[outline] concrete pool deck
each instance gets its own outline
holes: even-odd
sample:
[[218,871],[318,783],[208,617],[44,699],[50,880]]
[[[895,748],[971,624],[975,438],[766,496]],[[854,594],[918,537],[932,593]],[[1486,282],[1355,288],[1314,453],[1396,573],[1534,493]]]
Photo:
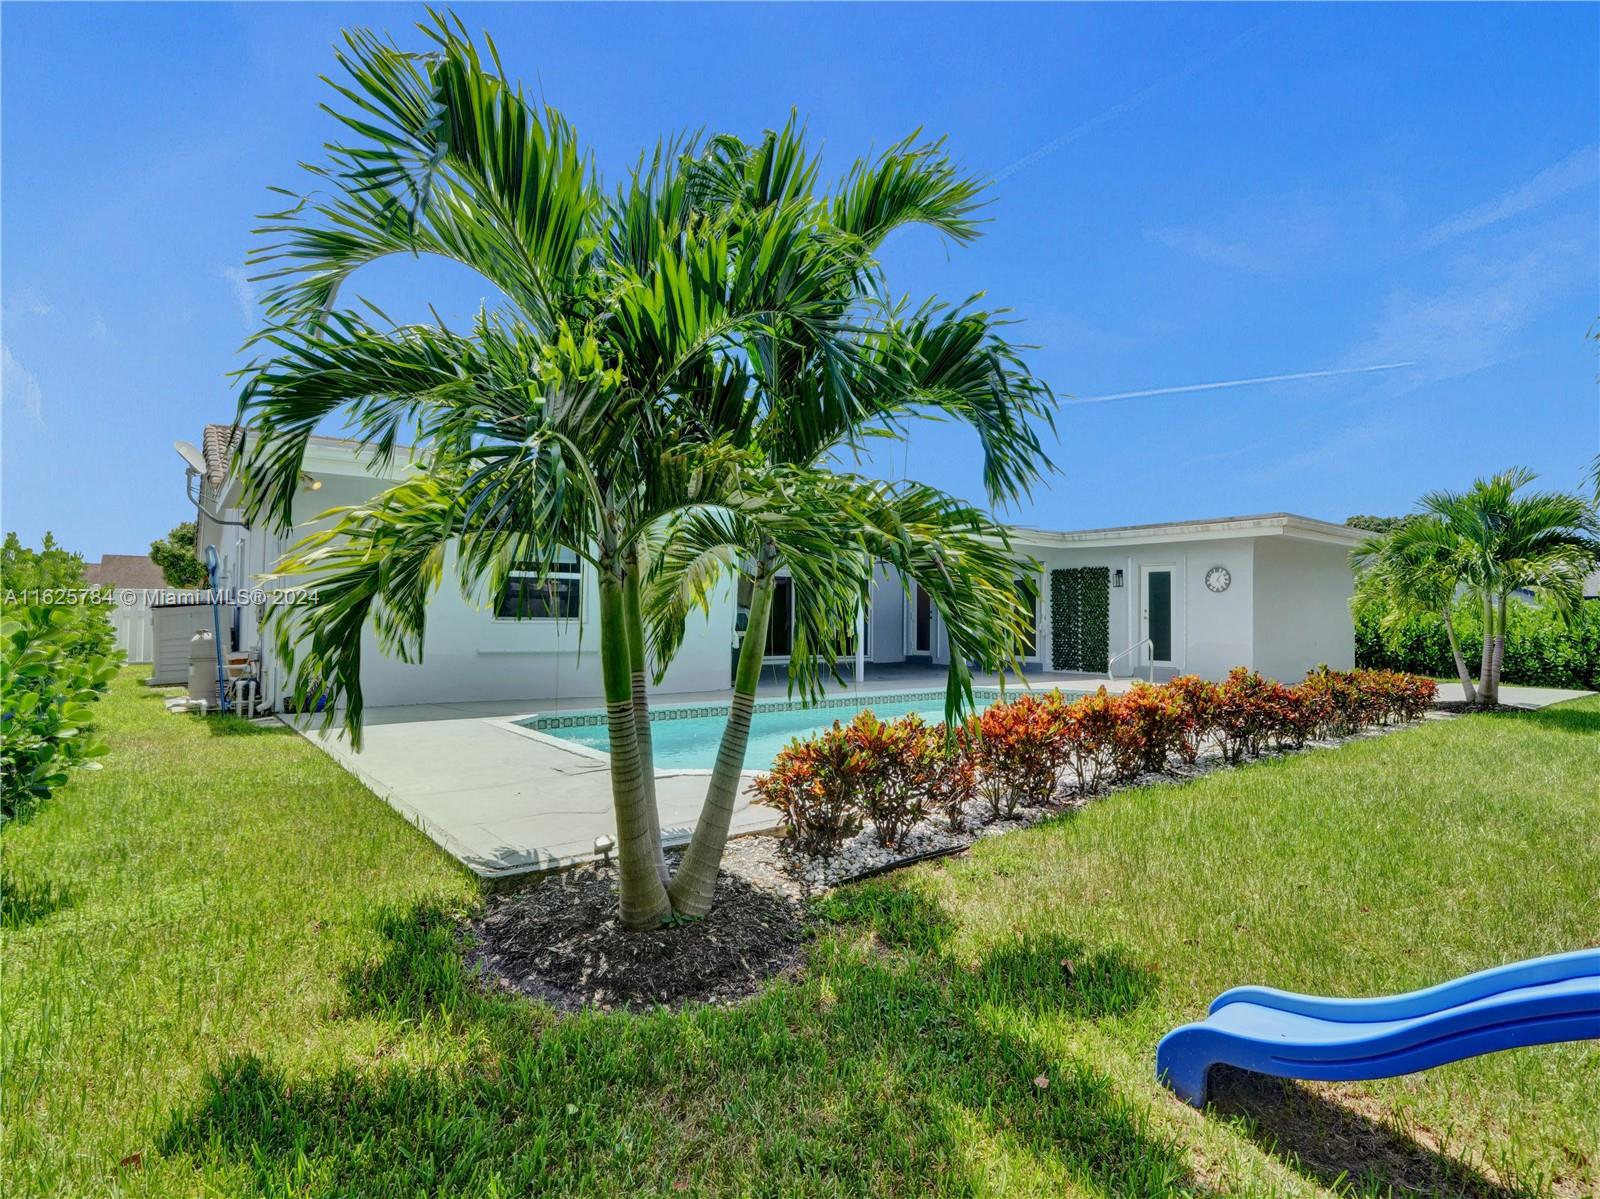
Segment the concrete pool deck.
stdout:
[[[375,708],[367,710],[364,749],[356,754],[341,731],[325,732],[298,721],[296,728],[477,875],[486,880],[561,868],[594,858],[594,838],[615,833],[607,760],[589,751],[517,726],[515,720],[544,712],[596,708],[597,699],[485,701]],[[657,770],[657,797],[666,844],[687,842],[704,798],[706,771]],[[869,678],[863,686],[829,692],[829,698],[944,688],[943,671],[897,670]],[[1132,681],[1059,674],[1028,675],[1029,687],[1088,691],[1102,684],[1119,693]],[[1579,691],[1503,686],[1503,704],[1535,709],[1590,693]],[[747,791],[739,800],[731,829],[736,836],[776,828],[777,811],[752,804]],[[659,695],[654,701],[665,705],[727,702],[727,692]],[[763,683],[758,698],[785,698],[783,683]],[[1441,685],[1441,698],[1457,698],[1458,686]],[[975,686],[995,686],[994,676],[977,676]]]
[[[541,713],[599,707],[601,701],[591,698],[560,700],[484,701],[368,708],[362,752],[355,752],[343,732],[319,730],[311,721],[292,721],[294,727],[480,877],[490,879],[554,869],[593,859],[595,837],[615,834],[608,763],[602,756],[516,726],[515,720]],[[688,842],[700,810],[706,783],[706,771],[657,770],[656,787],[664,839],[669,846]],[[945,688],[944,671],[901,669],[872,678],[857,688],[830,690],[829,698]],[[740,796],[731,829],[736,836],[776,828],[778,812],[751,802],[748,792]],[[1037,688],[1091,689],[1106,682],[1079,675],[1029,674],[1026,686]],[[653,701],[665,705],[727,702],[728,692],[661,694]],[[785,699],[785,684],[771,681],[758,688],[759,699]],[[977,676],[975,686],[995,686],[994,676]],[[1117,680],[1108,687],[1125,691],[1131,681]],[[1007,689],[1021,689],[1013,678]]]

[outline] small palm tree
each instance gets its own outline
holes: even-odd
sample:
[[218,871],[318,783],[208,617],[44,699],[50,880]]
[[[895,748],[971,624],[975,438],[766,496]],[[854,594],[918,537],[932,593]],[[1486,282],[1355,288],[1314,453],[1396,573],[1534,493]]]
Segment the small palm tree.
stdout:
[[[564,548],[590,562],[600,581],[599,636],[618,832],[620,919],[630,928],[704,910],[720,859],[745,733],[732,718],[719,769],[680,881],[667,876],[654,797],[645,677],[670,662],[687,608],[704,599],[718,569],[749,572],[765,592],[780,565],[796,580],[795,686],[814,695],[881,560],[925,586],[952,632],[951,711],[971,700],[964,662],[1015,644],[1021,613],[1010,583],[1018,568],[1001,528],[984,514],[926,487],[877,483],[831,470],[822,458],[929,406],[978,428],[994,494],[1021,493],[1046,465],[1028,420],[1044,415],[1048,393],[1028,376],[989,315],[924,309],[920,322],[878,299],[874,248],[891,228],[922,222],[962,239],[976,192],[935,146],[904,144],[854,169],[832,202],[812,195],[815,172],[792,125],[751,154],[730,139],[663,144],[608,195],[559,113],[535,110],[498,70],[489,71],[460,25],[436,14],[423,29],[437,49],[411,57],[367,33],[347,34],[344,121],[358,136],[314,170],[330,193],[274,216],[259,261],[276,281],[257,360],[244,374],[242,417],[255,431],[244,452],[249,508],[287,524],[308,435],[336,413],[378,457],[414,431],[413,475],[301,542],[281,567],[306,584],[302,602],[274,612],[273,625],[298,687],[339,700],[353,738],[361,731],[361,629],[372,623],[384,651],[415,660],[423,650],[428,599],[449,569],[467,595],[492,595],[515,566],[549,567]],[[397,252],[438,254],[478,270],[508,301],[461,334],[439,325],[388,326],[336,304],[343,281],[368,261]],[[737,694],[752,696],[763,636],[749,631]]]
[[1437,602],[1448,585],[1451,595],[1464,588],[1481,608],[1483,627],[1477,702],[1497,705],[1509,610],[1515,594],[1524,591],[1569,619],[1581,601],[1584,578],[1600,558],[1600,523],[1593,505],[1579,495],[1550,491],[1524,492],[1537,476],[1523,468],[1514,468],[1488,478],[1479,478],[1464,492],[1435,491],[1424,496],[1418,506],[1424,517],[1392,535],[1364,558],[1384,578]]
[[1388,533],[1371,536],[1352,552],[1352,562],[1361,573],[1361,592],[1384,601],[1383,625],[1390,628],[1408,616],[1426,613],[1441,618],[1467,704],[1477,703],[1476,691],[1455,628],[1453,610],[1460,583],[1460,565],[1455,557],[1457,546],[1447,526],[1433,516],[1423,516],[1401,522]]

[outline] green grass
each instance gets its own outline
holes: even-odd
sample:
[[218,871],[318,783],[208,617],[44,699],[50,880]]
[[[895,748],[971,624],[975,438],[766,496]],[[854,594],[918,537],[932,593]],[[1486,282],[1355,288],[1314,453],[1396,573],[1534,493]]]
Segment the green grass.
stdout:
[[1421,1190],[1442,1195],[1592,1194],[1600,1189],[1600,1046],[1522,1049],[1387,1082],[1319,1088],[1237,1081],[1227,1113],[1189,1111],[1152,1081],[1154,1043],[1225,987],[1250,980],[1327,993],[1398,991],[1510,959],[1592,944],[1600,933],[1600,699],[1529,714],[1479,715],[1107,799],[1074,816],[833,896],[803,974],[738,1009],[557,1019],[525,1001],[480,994],[459,963],[452,918],[477,901],[471,879],[319,752],[288,733],[169,715],[129,671],[103,705],[113,754],[5,840],[3,1169],[7,1195],[730,1194],[1311,1195]]

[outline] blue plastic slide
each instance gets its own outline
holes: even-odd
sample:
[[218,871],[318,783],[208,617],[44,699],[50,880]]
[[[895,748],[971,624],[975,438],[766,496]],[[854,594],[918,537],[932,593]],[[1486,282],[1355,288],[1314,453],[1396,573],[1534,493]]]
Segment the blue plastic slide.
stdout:
[[1321,998],[1250,986],[1231,989],[1212,1002],[1207,1020],[1179,1027],[1162,1038],[1157,1051],[1157,1074],[1180,1098],[1197,1107],[1205,1104],[1208,1072],[1213,1065],[1224,1064],[1264,1074],[1307,1080],[1340,1081],[1388,1077],[1414,1072],[1485,1053],[1532,1045],[1600,1038],[1600,949],[1587,949],[1493,968],[1430,988],[1391,997],[1360,999]]

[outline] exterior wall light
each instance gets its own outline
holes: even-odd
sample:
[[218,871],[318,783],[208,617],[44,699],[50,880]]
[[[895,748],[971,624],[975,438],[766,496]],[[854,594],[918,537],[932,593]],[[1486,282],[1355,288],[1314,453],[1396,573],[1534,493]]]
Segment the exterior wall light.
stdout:
[[1113,571],[1113,588],[1122,588],[1124,585],[1124,572],[1122,568],[1118,568]]

